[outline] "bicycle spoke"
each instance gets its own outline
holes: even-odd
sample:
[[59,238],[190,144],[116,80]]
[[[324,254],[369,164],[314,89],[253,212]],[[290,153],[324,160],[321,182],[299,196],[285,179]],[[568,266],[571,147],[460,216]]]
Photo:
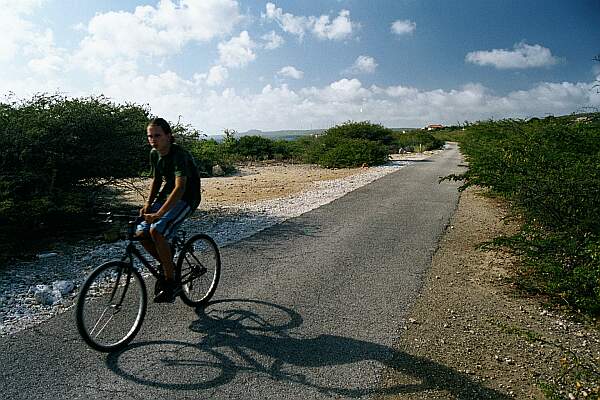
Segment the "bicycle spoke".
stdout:
[[104,316],[108,308],[109,307],[105,308],[103,312],[92,329],[90,330],[90,334],[93,334],[97,327],[100,322]]
[[99,267],[90,275],[82,287],[77,306],[76,320],[79,331],[86,342],[93,348],[103,351],[110,351],[123,346],[133,338],[141,325],[145,313],[147,298],[146,291],[143,279],[139,273],[126,264],[119,262],[110,262]]
[[207,235],[196,235],[187,242],[179,256],[177,266],[178,279],[183,289],[181,297],[188,305],[195,306],[199,305],[208,300],[214,292],[220,275],[220,256],[216,244]]
[[97,333],[96,333],[95,337],[98,337],[106,327],[111,320],[112,320],[115,315],[115,313],[113,313],[107,321]]

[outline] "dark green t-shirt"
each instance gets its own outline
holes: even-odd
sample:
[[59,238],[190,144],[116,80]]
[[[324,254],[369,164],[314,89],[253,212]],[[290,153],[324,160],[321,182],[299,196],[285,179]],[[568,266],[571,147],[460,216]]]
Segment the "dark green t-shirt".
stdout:
[[152,149],[150,153],[150,159],[152,170],[152,176],[161,180],[163,184],[156,201],[165,202],[169,195],[173,190],[175,186],[175,177],[187,177],[185,191],[182,199],[193,209],[197,208],[201,200],[200,183],[200,179],[197,167],[191,154],[177,144],[172,144],[168,154],[161,156],[157,149]]

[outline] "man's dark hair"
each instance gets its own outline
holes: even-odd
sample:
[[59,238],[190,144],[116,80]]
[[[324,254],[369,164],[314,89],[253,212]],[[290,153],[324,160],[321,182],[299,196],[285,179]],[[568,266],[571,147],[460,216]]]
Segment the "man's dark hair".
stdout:
[[169,124],[165,119],[159,117],[155,118],[154,118],[149,122],[148,127],[151,126],[158,126],[162,128],[162,129],[167,135],[171,135],[171,143],[174,143],[174,137],[172,133],[172,130]]

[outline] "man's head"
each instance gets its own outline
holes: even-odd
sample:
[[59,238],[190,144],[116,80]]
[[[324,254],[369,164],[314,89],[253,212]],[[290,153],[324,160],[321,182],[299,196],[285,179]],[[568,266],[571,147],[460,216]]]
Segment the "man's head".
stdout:
[[174,139],[171,128],[167,121],[162,118],[153,118],[149,123],[147,127],[147,137],[149,142],[151,146],[157,150],[162,154],[168,151],[171,143],[174,143]]

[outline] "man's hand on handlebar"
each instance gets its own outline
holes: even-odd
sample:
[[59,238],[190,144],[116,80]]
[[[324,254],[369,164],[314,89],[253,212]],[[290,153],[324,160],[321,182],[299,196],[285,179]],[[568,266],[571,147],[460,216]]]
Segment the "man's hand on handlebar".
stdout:
[[142,215],[142,216],[146,222],[151,224],[152,223],[161,218],[161,216],[157,213],[146,213]]
[[143,217],[150,212],[151,206],[151,205],[147,203],[140,209],[139,214],[140,215],[138,216]]

